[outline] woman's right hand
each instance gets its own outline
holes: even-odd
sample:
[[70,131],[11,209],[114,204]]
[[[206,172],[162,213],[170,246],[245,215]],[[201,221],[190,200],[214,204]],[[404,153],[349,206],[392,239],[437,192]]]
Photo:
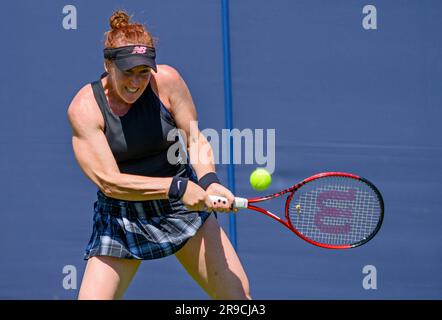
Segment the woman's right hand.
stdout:
[[209,212],[213,210],[213,203],[209,199],[207,195],[205,190],[203,189],[197,184],[189,180],[187,184],[187,187],[182,199],[181,199],[187,208],[192,211],[203,211],[205,210]]

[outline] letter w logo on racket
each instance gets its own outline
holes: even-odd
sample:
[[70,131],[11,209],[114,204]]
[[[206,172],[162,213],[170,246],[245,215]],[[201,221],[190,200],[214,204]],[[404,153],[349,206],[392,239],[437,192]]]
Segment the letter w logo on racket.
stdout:
[[[351,189],[347,191],[338,191],[336,190],[324,191],[318,194],[317,201],[317,205],[320,210],[315,216],[315,225],[323,232],[333,234],[348,234],[351,230],[351,223],[347,221],[352,218],[352,211],[341,207],[348,201],[354,201],[355,199],[356,190]],[[343,220],[347,220],[346,223],[338,223]]]
[[134,48],[132,52],[132,54],[145,54],[147,50],[147,48],[142,46],[138,46],[134,47]]

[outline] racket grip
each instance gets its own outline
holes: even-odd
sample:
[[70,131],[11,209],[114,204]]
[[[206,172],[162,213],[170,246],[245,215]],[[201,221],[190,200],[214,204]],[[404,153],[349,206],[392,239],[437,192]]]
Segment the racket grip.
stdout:
[[[234,208],[247,208],[248,204],[248,200],[246,198],[236,197],[233,205]],[[227,201],[227,199],[223,197],[211,195],[209,197],[212,202],[225,201]]]

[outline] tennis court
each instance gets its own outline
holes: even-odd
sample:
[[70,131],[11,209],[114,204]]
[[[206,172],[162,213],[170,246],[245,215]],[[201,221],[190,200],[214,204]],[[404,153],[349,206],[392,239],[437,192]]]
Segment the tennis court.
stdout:
[[[249,278],[253,299],[442,299],[442,216],[440,210],[442,202],[442,135],[440,123],[442,116],[442,19],[442,2],[435,0],[366,1],[288,0],[262,1],[230,1],[230,21],[233,127],[240,129],[276,129],[275,168],[268,193],[276,192],[318,172],[341,171],[358,174],[375,183],[383,194],[385,205],[385,220],[379,234],[365,246],[350,250],[326,250],[308,244],[264,215],[247,211],[237,215],[238,252]],[[200,127],[220,131],[225,127],[223,61],[220,0],[207,0],[133,1],[17,1],[4,2],[5,15],[0,20],[0,35],[4,42],[0,97],[3,115],[0,119],[0,189],[2,228],[0,235],[0,299],[76,299],[84,268],[83,253],[90,236],[96,189],[84,176],[74,158],[66,110],[75,92],[85,84],[97,79],[103,71],[102,50],[103,33],[108,29],[107,19],[114,9],[123,8],[147,25],[158,40],[158,62],[175,66],[187,82],[198,110]],[[164,259],[143,262],[125,297],[129,299],[209,299],[172,256]],[[246,197],[256,196],[248,181],[250,174],[259,164],[235,164],[236,194]],[[67,30],[63,27],[63,8],[69,4],[75,6],[78,20],[77,29]],[[377,289],[363,289],[364,266],[375,266],[377,273]],[[369,4],[377,9],[377,28],[365,30],[363,7]],[[65,266],[73,266],[77,272],[77,289],[64,289]],[[217,167],[222,181],[227,182],[227,164]],[[219,213],[219,220],[227,233],[230,219]],[[280,201],[268,206],[281,211]]]

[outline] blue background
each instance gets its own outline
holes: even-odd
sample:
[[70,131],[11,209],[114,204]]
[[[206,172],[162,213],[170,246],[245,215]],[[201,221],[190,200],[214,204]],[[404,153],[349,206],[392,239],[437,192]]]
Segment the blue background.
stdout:
[[[442,135],[441,130],[442,106],[442,2],[435,0],[361,1],[328,0],[231,0],[230,17],[234,127],[240,129],[276,129],[276,164],[272,185],[266,193],[275,192],[315,173],[325,171],[353,172],[374,182],[383,193],[386,206],[385,222],[378,236],[365,246],[352,250],[331,251],[311,246],[265,216],[248,211],[238,215],[238,244],[240,257],[249,277],[252,296],[257,299],[442,299],[441,177]],[[224,126],[223,67],[220,0],[92,1],[17,1],[4,2],[0,28],[2,69],[0,73],[0,175],[0,227],[0,299],[75,299],[79,290],[65,290],[62,285],[64,265],[74,265],[77,270],[78,289],[85,266],[82,256],[92,228],[92,209],[96,188],[82,173],[74,159],[66,110],[75,93],[85,84],[98,78],[103,70],[102,50],[104,32],[108,30],[108,18],[115,9],[125,8],[136,20],[145,24],[157,39],[158,61],[176,67],[187,82],[198,110],[200,127],[221,130]],[[164,259],[144,262],[126,293],[126,299],[208,299],[172,255]],[[248,184],[248,177],[256,165],[236,165],[236,189],[238,196],[256,196]],[[378,30],[364,30],[362,8],[368,4],[376,5]],[[63,7],[70,4],[77,8],[78,30],[63,29]],[[365,290],[362,285],[364,265],[374,265],[377,270],[377,290]],[[227,183],[226,166],[219,165],[220,177]],[[221,225],[228,231],[228,216],[220,216]],[[276,201],[268,207],[281,211],[282,205]]]

